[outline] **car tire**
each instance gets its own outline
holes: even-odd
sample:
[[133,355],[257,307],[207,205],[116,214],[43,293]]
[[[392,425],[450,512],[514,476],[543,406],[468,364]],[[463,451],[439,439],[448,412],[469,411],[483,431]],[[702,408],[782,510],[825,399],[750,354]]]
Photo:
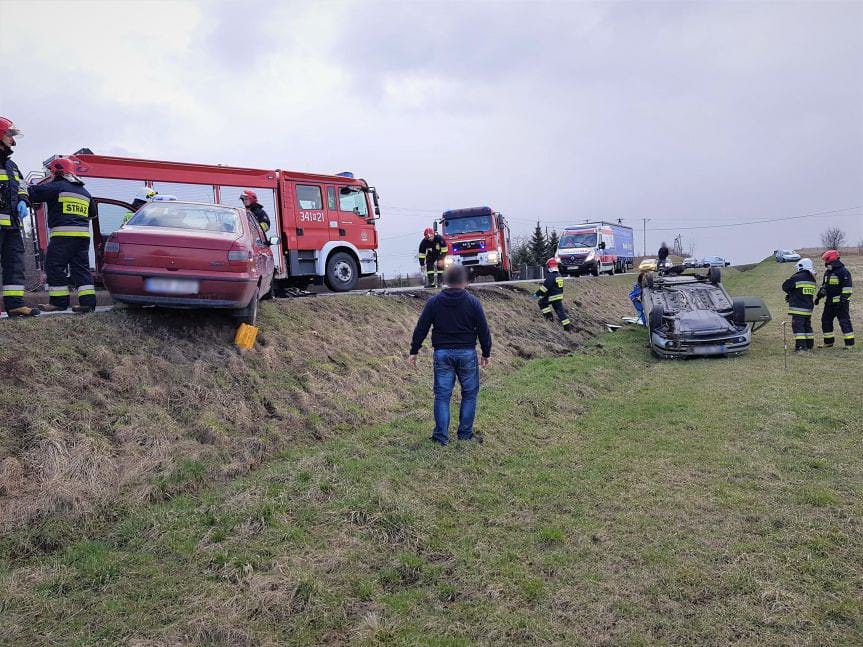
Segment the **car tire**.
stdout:
[[648,322],[649,324],[649,329],[652,331],[658,330],[657,329],[662,326],[664,318],[664,310],[656,309],[652,309],[649,314]]
[[710,267],[708,270],[708,279],[711,284],[716,285],[721,284],[721,270],[717,267]]
[[595,277],[598,277],[600,273],[600,268],[599,263],[595,263],[591,270],[590,271],[591,275]]
[[616,264],[614,263],[613,262],[608,272],[609,276],[613,276],[616,272]]
[[745,302],[743,299],[735,298],[732,301],[732,313],[733,323],[736,325],[741,326],[745,324],[745,319],[746,313]]
[[327,261],[325,273],[325,279],[328,287],[335,292],[344,292],[352,290],[356,287],[359,279],[359,270],[355,259],[348,252],[336,252],[330,256]]
[[234,310],[233,317],[241,322],[252,326],[256,325],[260,296],[260,289],[258,286],[254,292],[250,301],[245,307]]

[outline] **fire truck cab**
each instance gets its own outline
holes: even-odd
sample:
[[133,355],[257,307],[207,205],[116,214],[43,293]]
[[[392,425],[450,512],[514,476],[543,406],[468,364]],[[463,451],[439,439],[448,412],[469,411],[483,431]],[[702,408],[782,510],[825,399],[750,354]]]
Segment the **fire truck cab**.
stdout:
[[485,275],[492,276],[496,281],[508,280],[512,277],[510,233],[508,224],[504,216],[487,206],[450,210],[443,213],[439,221],[435,221],[435,230],[442,226],[442,234],[447,244],[448,252],[444,262],[447,266],[456,263],[466,267],[472,277]]
[[[253,189],[271,221],[270,241],[275,261],[275,292],[292,287],[306,288],[310,283],[325,284],[333,291],[346,291],[355,288],[360,277],[375,274],[378,270],[376,221],[380,216],[378,195],[375,188],[350,173],[331,175],[137,159],[94,155],[87,148],[67,157],[75,163],[77,173],[92,196],[91,213],[93,217],[92,257],[96,280],[100,280],[104,245],[110,233],[122,227],[136,191],[145,185],[179,200],[240,206],[240,196],[245,189]],[[38,212],[36,226],[39,247],[43,256],[47,249],[49,235],[44,205]]]

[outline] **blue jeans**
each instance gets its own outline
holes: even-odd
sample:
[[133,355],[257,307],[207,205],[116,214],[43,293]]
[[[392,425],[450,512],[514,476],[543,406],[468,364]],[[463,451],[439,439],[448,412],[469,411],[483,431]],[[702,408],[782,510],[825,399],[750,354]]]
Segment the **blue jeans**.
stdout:
[[457,377],[461,387],[462,398],[459,415],[458,439],[467,440],[473,438],[473,426],[480,383],[479,374],[479,365],[476,349],[435,349],[434,354],[434,407],[435,427],[432,438],[442,444],[448,444],[448,430],[450,418],[450,401]]

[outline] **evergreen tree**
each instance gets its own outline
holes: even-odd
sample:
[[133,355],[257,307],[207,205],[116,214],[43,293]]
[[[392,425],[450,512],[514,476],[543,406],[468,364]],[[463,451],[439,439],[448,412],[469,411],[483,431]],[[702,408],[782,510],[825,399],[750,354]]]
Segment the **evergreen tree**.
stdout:
[[529,244],[532,265],[543,265],[548,257],[546,254],[547,246],[547,242],[539,221],[537,221],[536,227]]
[[559,236],[554,228],[549,236],[548,235],[546,254],[546,259],[555,256],[559,242]]
[[513,265],[518,267],[524,265],[532,265],[533,263],[529,241],[519,238],[517,238],[513,247],[511,258]]

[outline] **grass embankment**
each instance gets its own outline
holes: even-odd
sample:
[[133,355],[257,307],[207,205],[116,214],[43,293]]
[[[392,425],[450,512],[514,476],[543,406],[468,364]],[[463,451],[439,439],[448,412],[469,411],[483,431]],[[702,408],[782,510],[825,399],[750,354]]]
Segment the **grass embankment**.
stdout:
[[730,361],[657,362],[648,355],[642,330],[625,330],[594,341],[583,353],[506,364],[487,373],[477,424],[487,437],[484,445],[414,446],[429,434],[426,361],[421,380],[391,366],[393,389],[406,380],[412,384],[399,416],[385,423],[346,426],[314,443],[297,443],[258,471],[212,487],[200,487],[136,509],[45,556],[20,557],[4,574],[0,638],[22,644],[309,644],[348,642],[445,645],[550,643],[663,644],[859,644],[863,638],[863,491],[860,353],[837,349],[789,359],[789,371],[783,370],[778,283],[789,267],[764,264],[749,272],[727,272],[731,292],[767,296],[776,320],[757,335],[751,354]]

